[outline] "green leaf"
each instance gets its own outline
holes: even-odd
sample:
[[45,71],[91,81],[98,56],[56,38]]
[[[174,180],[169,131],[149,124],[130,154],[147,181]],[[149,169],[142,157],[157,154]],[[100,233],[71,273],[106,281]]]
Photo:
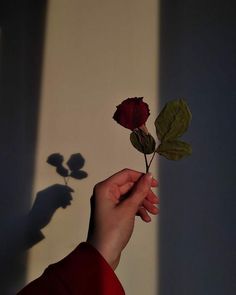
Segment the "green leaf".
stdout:
[[155,139],[150,135],[152,134],[147,134],[141,130],[139,129],[137,129],[131,133],[130,136],[130,140],[133,146],[140,152],[144,154],[152,154],[155,150],[156,144]]
[[191,155],[192,151],[191,145],[185,142],[177,140],[173,140],[175,141],[165,141],[160,144],[157,149],[156,152],[161,155],[170,160],[179,160],[183,158],[185,156]]
[[186,102],[182,99],[177,99],[179,100],[174,100],[167,103],[162,110],[158,116],[155,122],[156,131],[158,139],[161,141],[168,141],[176,139],[183,135],[186,131],[187,130],[191,120],[192,115]]

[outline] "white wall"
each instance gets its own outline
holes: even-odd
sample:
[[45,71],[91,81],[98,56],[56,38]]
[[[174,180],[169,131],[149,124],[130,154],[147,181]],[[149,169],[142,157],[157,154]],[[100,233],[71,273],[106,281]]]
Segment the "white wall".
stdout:
[[[71,180],[70,184],[75,190],[73,204],[64,210],[59,208],[51,222],[43,231],[46,238],[31,250],[29,255],[28,282],[40,275],[47,265],[60,259],[67,254],[81,241],[85,240],[87,231],[89,215],[89,201],[92,190],[94,184],[126,166],[138,170],[144,170],[144,163],[142,155],[132,148],[129,139],[129,131],[116,124],[112,117],[116,105],[120,103],[122,99],[134,96],[144,96],[150,107],[151,113],[148,126],[154,133],[153,124],[156,115],[158,86],[157,81],[158,31],[158,0],[142,0],[102,0],[98,1],[90,0],[51,0],[48,8],[41,105],[34,191],[36,192],[55,183],[63,183],[63,181],[45,161],[48,155],[54,152],[59,152],[66,157],[75,152],[80,152],[86,159],[85,169],[89,175],[87,179],[80,181]],[[138,220],[133,237],[125,252],[117,273],[128,294],[156,294],[157,272],[156,261],[157,246],[156,242],[158,218],[154,217],[152,224],[144,224]],[[154,165],[152,171],[156,175]]]

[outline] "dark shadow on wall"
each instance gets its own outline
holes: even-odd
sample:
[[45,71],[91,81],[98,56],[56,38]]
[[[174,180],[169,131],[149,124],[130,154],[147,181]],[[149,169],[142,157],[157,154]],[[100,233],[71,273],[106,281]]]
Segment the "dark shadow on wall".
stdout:
[[185,97],[193,113],[193,120],[185,139],[192,144],[193,150],[192,156],[179,162],[172,162],[164,159],[160,160],[161,193],[160,235],[159,239],[160,245],[160,262],[159,295],[194,295],[205,294],[210,295],[235,294],[236,286],[236,236],[235,232],[236,220],[236,190],[235,179],[236,155],[235,151],[236,141],[235,123],[236,97],[235,79],[236,75],[236,28],[235,5],[234,1],[184,0],[161,0],[161,13],[160,24],[161,32],[160,69],[160,91],[161,107],[169,99]]
[[26,261],[26,255],[18,255],[19,246],[24,243],[21,231],[24,221],[24,217],[29,212],[30,206],[33,174],[34,172],[34,156],[37,134],[37,128],[43,51],[45,20],[47,0],[33,1],[28,0],[16,1],[7,0],[0,3],[0,81],[1,85],[0,94],[0,149],[1,147],[0,160],[1,165],[0,172],[0,185],[1,189],[0,198],[0,261],[1,265],[0,278],[0,294],[14,294],[17,289],[23,286],[25,281]]

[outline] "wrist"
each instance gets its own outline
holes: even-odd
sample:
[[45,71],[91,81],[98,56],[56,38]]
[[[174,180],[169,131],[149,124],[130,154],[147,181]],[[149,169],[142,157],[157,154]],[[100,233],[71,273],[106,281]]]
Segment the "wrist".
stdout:
[[119,263],[120,259],[121,253],[117,254],[115,254],[115,250],[114,252],[110,247],[105,244],[100,243],[94,239],[89,238],[87,239],[87,243],[88,243],[94,247],[102,256],[114,271],[117,267]]

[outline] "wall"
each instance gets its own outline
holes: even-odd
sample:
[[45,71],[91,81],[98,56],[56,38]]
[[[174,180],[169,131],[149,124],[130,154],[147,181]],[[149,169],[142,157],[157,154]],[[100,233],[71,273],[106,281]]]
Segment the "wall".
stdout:
[[[9,0],[0,2],[0,52],[1,106],[0,110],[1,146],[0,251],[1,255],[0,294],[15,294],[17,289],[40,274],[45,267],[65,255],[86,237],[89,212],[89,199],[93,184],[125,166],[143,170],[143,158],[129,145],[128,132],[114,122],[111,118],[116,105],[127,96],[142,95],[146,97],[152,111],[149,126],[155,117],[157,91],[161,99],[161,106],[169,99],[182,96],[187,98],[193,113],[193,121],[186,139],[193,144],[193,156],[177,163],[161,159],[161,199],[160,232],[158,241],[156,224],[146,225],[138,222],[134,236],[125,253],[117,273],[129,294],[156,294],[157,272],[160,264],[160,283],[158,288],[161,295],[208,294],[235,294],[235,251],[236,247],[235,230],[235,134],[234,130],[235,96],[235,17],[233,1],[161,1],[159,71],[162,75],[157,75],[159,40],[158,7],[156,1],[99,1],[51,1],[47,8],[47,1],[23,0],[19,2]],[[36,235],[28,213],[38,190],[63,181],[45,161],[51,152],[60,152],[66,157],[75,152],[80,152],[86,160],[84,168],[89,174],[87,179],[69,182],[75,190],[73,204],[64,210],[58,209],[50,222],[43,230],[44,237]],[[40,88],[45,11],[48,11],[42,87]],[[41,217],[50,207],[51,197],[46,197],[35,217]],[[22,251],[34,245],[28,256]],[[156,258],[157,244],[160,244],[159,256]]]
[[193,149],[193,155],[180,162],[172,163],[164,160],[160,162],[161,176],[161,190],[162,202],[160,220],[160,235],[159,239],[160,247],[160,280],[159,291],[161,295],[189,295],[202,294],[210,295],[235,294],[236,286],[236,276],[235,267],[236,259],[235,210],[236,206],[235,173],[236,156],[235,151],[235,111],[236,103],[235,99],[236,53],[235,49],[236,31],[235,6],[233,1],[179,1],[162,0],[161,5],[161,18],[160,29],[161,33],[160,68],[160,89],[161,104],[174,97],[186,97],[193,114],[192,124],[185,140],[191,142]]
[[32,232],[28,217],[32,192],[32,183],[34,175],[34,164],[37,135],[38,109],[40,97],[40,87],[43,43],[46,8],[46,1],[33,2],[28,0],[18,1],[4,1],[0,2],[0,26],[1,30],[0,41],[0,159],[1,166],[0,173],[0,185],[1,189],[0,204],[0,262],[1,266],[0,273],[0,294],[15,294],[17,289],[25,283],[25,274],[27,266],[25,250],[34,243],[30,237]]
[[[144,170],[144,161],[142,156],[132,148],[129,139],[129,132],[114,122],[112,116],[116,106],[125,98],[135,96],[144,96],[149,104],[152,113],[148,125],[152,131],[157,107],[157,81],[158,25],[157,19],[158,13],[157,1],[153,0],[142,1],[126,0],[117,1],[109,0],[93,1],[73,0],[69,1],[59,0],[51,0],[48,7],[45,49],[37,148],[35,167],[34,190],[34,195],[40,190],[56,183],[64,183],[61,177],[57,176],[53,168],[45,163],[48,155],[54,152],[58,152],[68,158],[70,154],[80,152],[85,159],[84,170],[88,172],[88,177],[82,181],[71,180],[69,184],[75,191],[72,205],[64,209],[58,209],[48,226],[42,231],[46,238],[33,247],[29,254],[27,282],[40,275],[42,271],[47,265],[60,259],[68,253],[81,241],[85,240],[88,226],[89,212],[89,201],[94,184],[126,166],[138,170]],[[128,294],[156,294],[157,274],[157,267],[155,261],[157,246],[156,236],[157,232],[157,218],[153,218],[152,224],[144,224],[138,220],[134,235],[129,245],[125,251],[117,273]],[[155,166],[152,172],[156,175]]]

